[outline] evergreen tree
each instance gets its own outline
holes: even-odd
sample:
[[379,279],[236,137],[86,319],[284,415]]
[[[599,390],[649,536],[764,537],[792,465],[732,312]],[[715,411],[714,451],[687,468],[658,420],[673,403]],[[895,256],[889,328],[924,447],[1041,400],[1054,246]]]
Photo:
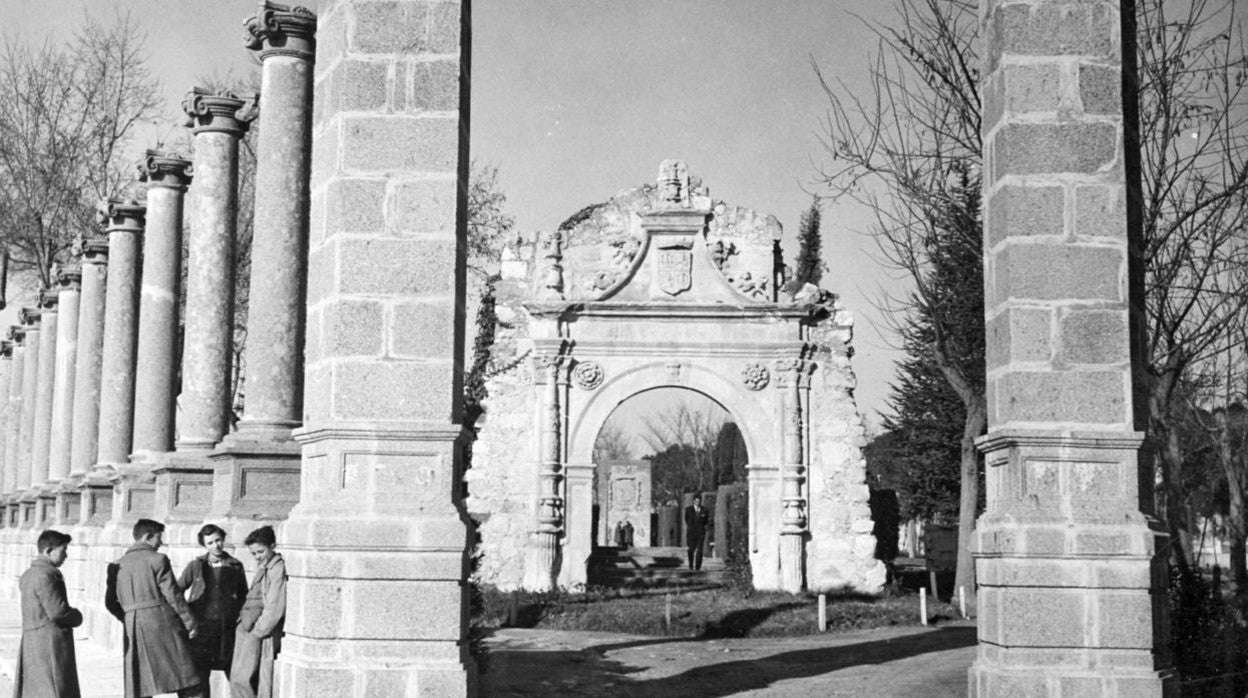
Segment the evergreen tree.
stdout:
[[821,213],[818,199],[816,196],[808,209],[800,216],[798,238],[799,250],[795,266],[795,272],[788,289],[794,292],[801,289],[807,283],[819,286],[825,267],[821,257]]

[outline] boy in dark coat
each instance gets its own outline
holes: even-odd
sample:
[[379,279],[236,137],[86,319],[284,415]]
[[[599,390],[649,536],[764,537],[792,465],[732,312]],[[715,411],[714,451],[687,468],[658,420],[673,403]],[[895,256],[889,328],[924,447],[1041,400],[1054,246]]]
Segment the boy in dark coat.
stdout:
[[709,521],[709,511],[702,506],[702,498],[700,494],[695,494],[692,499],[692,504],[685,509],[684,516],[686,528],[688,551],[688,562],[690,570],[700,570],[703,562],[703,546]]
[[63,577],[58,569],[66,559],[70,536],[53,530],[41,532],[37,540],[38,555],[19,581],[22,616],[22,632],[17,661],[14,698],[80,698],[72,629],[82,624],[83,618],[79,611],[69,606]]
[[125,694],[127,698],[139,698],[175,692],[182,698],[198,698],[202,695],[199,676],[193,661],[188,641],[197,635],[197,625],[178,587],[168,557],[157,552],[163,541],[164,524],[141,518],[133,528],[134,543],[116,564],[115,580],[108,585],[105,602],[109,611],[125,624]]
[[231,668],[231,687],[234,698],[271,698],[275,695],[274,682],[274,662],[281,648],[286,607],[286,590],[287,578],[283,557],[275,551],[276,542],[274,530],[269,526],[264,526],[250,533],[244,541],[256,562],[258,567],[241,611],[236,631],[235,650]]

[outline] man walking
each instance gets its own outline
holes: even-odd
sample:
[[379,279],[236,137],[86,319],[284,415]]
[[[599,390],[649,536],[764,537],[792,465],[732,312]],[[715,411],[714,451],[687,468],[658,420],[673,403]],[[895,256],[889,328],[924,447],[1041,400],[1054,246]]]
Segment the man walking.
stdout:
[[691,505],[686,507],[684,513],[688,550],[688,562],[690,570],[700,570],[703,559],[703,546],[709,519],[709,511],[702,507],[702,498],[700,494],[694,494]]
[[157,551],[163,543],[164,524],[147,519],[140,519],[133,528],[134,543],[110,571],[110,583],[107,588],[105,603],[109,611],[125,624],[125,645],[124,666],[126,698],[144,698],[160,694],[176,692],[180,698],[200,698],[203,694],[199,676],[190,651],[188,639],[197,635],[197,625],[178,587],[168,558]]
[[22,632],[18,653],[14,686],[14,698],[79,698],[80,694],[72,629],[83,623],[82,613],[68,605],[65,582],[58,568],[64,563],[71,537],[54,530],[45,530],[37,538],[38,555],[19,581],[22,617]]

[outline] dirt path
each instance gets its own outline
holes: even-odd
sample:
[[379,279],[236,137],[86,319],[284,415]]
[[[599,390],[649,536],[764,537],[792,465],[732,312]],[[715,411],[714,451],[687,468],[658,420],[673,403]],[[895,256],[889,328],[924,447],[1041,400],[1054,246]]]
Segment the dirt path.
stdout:
[[792,696],[811,698],[826,696],[935,697],[966,695],[966,675],[975,653],[975,629],[972,623],[956,623],[937,628],[896,628],[795,638],[710,640],[673,640],[604,633],[502,629],[486,640],[489,650],[480,679],[483,696],[596,696],[662,698],[673,696]]

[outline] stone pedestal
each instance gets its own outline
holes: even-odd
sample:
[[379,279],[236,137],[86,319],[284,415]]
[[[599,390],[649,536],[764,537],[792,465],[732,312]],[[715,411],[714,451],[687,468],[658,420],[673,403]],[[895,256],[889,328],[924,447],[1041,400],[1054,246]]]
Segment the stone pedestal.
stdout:
[[[278,664],[278,685],[283,696],[465,695],[475,693],[475,671],[466,647],[468,522],[461,501],[463,305],[466,228],[462,215],[467,178],[467,123],[454,110],[460,103],[461,5],[419,1],[380,3],[346,0],[329,5],[319,25],[327,40],[317,57],[318,84],[328,87],[317,106],[315,170],[312,183],[314,219],[309,254],[305,427],[296,436],[303,449],[301,498],[283,528],[289,584],[286,636]],[[309,24],[300,35],[287,34],[301,25],[282,12],[250,25],[269,47],[311,46]],[[410,345],[400,341],[399,317],[417,327],[440,327]],[[390,90],[386,76],[398,71],[409,77]],[[266,58],[265,100],[274,94],[267,81],[271,58]],[[252,387],[249,364],[246,411],[251,411]],[[262,101],[266,134],[273,114]],[[327,89],[331,84],[351,84],[356,90]]]
[[985,3],[986,67],[984,82],[984,168],[988,434],[978,442],[985,455],[986,509],[975,530],[979,648],[969,675],[971,695],[1163,696],[1174,689],[1167,668],[1164,538],[1150,519],[1152,478],[1139,458],[1141,418],[1133,403],[1132,342],[1142,267],[1131,251],[1140,232],[1128,212],[1128,202],[1139,198],[1137,125],[1124,118],[1123,105],[1136,98],[1118,89],[1134,83],[1133,23],[1122,21],[1117,2],[1031,1]]
[[146,225],[144,238],[135,376],[134,426],[132,448],[135,453],[161,453],[174,450],[175,384],[178,350],[178,306],[181,266],[183,195],[190,180],[191,162],[169,153],[149,149],[140,171],[141,178],[148,183]]
[[206,518],[213,500],[213,473],[205,456],[199,453],[175,453],[154,455],[152,472],[155,478],[155,489],[153,509],[154,518],[167,523],[200,523]]
[[231,440],[212,453],[210,465],[213,473],[213,492],[209,519],[234,518],[244,520],[283,520],[299,500],[300,484],[301,450],[298,444],[292,441],[279,442],[269,441],[248,442]]

